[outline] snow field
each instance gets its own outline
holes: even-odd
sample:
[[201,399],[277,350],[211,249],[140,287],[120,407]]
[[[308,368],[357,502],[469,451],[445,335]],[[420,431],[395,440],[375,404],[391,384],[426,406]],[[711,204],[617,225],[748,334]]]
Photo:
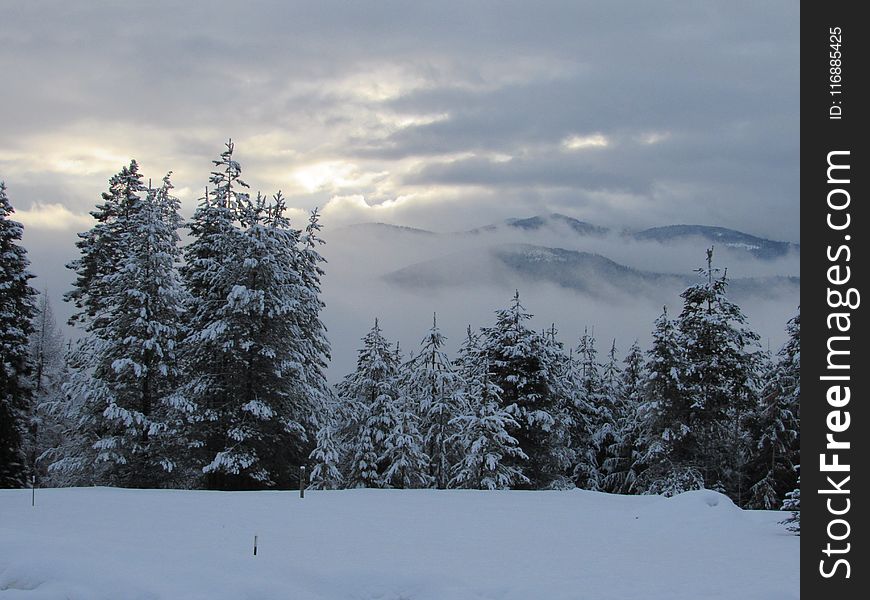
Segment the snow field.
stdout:
[[[741,511],[725,496],[709,491],[690,492],[670,499],[652,496],[618,496],[577,490],[545,492],[498,491],[376,490],[308,491],[302,500],[296,492],[228,492],[70,488],[38,490],[36,508],[30,508],[30,490],[0,490],[0,596],[1,600],[204,599],[384,600],[739,599],[773,600],[799,598],[799,539],[776,523],[784,517],[782,512]],[[253,536],[258,535],[258,556],[253,556]]]

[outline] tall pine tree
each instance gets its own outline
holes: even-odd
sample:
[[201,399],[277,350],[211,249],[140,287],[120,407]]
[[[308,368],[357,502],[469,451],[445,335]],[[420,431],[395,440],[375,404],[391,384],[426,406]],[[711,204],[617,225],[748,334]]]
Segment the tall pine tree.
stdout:
[[[179,451],[173,447],[177,439],[179,417],[171,399],[178,376],[176,345],[181,335],[181,316],[184,310],[184,298],[176,268],[178,258],[178,202],[170,193],[172,186],[167,175],[159,189],[148,189],[144,196],[129,192],[138,188],[132,183],[123,187],[116,218],[96,224],[97,231],[105,230],[113,252],[110,256],[114,271],[103,274],[105,266],[97,268],[92,290],[76,290],[69,295],[82,308],[77,318],[86,322],[88,334],[79,344],[88,353],[83,364],[74,363],[76,372],[67,391],[79,398],[80,423],[88,434],[81,440],[91,448],[79,450],[82,459],[87,461],[91,449],[96,452],[92,459],[101,465],[97,472],[97,482],[134,487],[156,487],[167,483],[167,474],[175,469]],[[85,254],[74,265],[82,269],[91,264],[89,255]],[[78,270],[77,286],[85,282],[88,270]],[[87,307],[99,305],[100,313],[91,317]]]
[[707,266],[697,270],[703,281],[682,292],[683,309],[676,322],[686,357],[685,391],[690,400],[686,441],[694,463],[702,472],[706,487],[727,492],[739,503],[742,495],[745,472],[744,465],[744,419],[753,405],[757,373],[758,336],[747,327],[746,318],[739,307],[727,298],[727,272],[721,272],[712,266],[713,248],[707,250]]
[[37,485],[44,487],[48,484],[54,487],[65,482],[55,477],[46,468],[57,458],[57,449],[62,446],[72,425],[66,417],[66,400],[62,392],[62,386],[67,376],[64,336],[55,319],[47,290],[40,294],[33,320],[33,332],[30,337],[30,351],[33,368],[32,378],[33,400],[30,416],[28,447],[29,462],[37,476]]
[[345,405],[348,413],[355,415],[354,421],[346,434],[347,452],[350,462],[348,469],[348,483],[350,487],[382,487],[384,483],[383,477],[386,467],[387,440],[397,425],[396,402],[398,395],[397,383],[398,369],[395,353],[383,335],[377,318],[373,327],[363,339],[363,346],[359,351],[356,370],[339,384],[337,391],[340,404]]
[[676,328],[665,307],[662,314],[657,318],[652,336],[652,346],[647,355],[647,376],[644,386],[644,398],[638,410],[638,416],[641,428],[639,445],[641,452],[636,469],[643,471],[639,485],[640,490],[646,493],[670,495],[689,490],[702,488],[704,484],[703,476],[695,462],[694,443],[691,437],[691,399],[685,392],[684,376],[686,358]]
[[316,435],[316,445],[309,458],[314,464],[310,476],[310,484],[313,489],[339,489],[343,484],[343,476],[340,470],[341,456],[341,449],[337,435],[336,416],[333,407],[327,407],[324,411],[319,428]]
[[407,365],[407,393],[410,399],[417,404],[422,420],[421,426],[424,439],[424,449],[431,462],[431,474],[437,489],[446,489],[450,477],[451,466],[455,461],[455,449],[449,441],[455,432],[449,422],[458,414],[459,400],[458,378],[451,362],[444,351],[445,338],[438,327],[436,317],[433,315],[433,325],[422,342],[420,351]]
[[[492,490],[497,489],[507,489],[516,485],[530,483],[516,462],[528,458],[508,431],[509,428],[517,428],[518,424],[507,410],[501,407],[500,390],[492,381],[488,359],[468,363],[469,367],[464,380],[465,414],[454,418],[450,423],[458,430],[453,436],[454,440],[461,449],[460,460],[452,467],[453,475],[449,487]],[[469,329],[469,337],[464,348],[466,353],[476,353],[475,344]]]
[[614,416],[614,442],[607,447],[607,458],[603,465],[607,474],[605,478],[605,488],[611,491],[624,494],[635,493],[642,466],[640,462],[641,454],[640,450],[641,426],[639,411],[643,398],[643,384],[645,377],[645,367],[643,355],[639,343],[635,341],[623,361],[624,365],[619,383],[614,390],[618,395],[618,410]]
[[606,474],[603,467],[608,442],[612,439],[612,427],[613,417],[609,399],[598,361],[595,336],[586,329],[578,345],[576,356],[577,363],[575,377],[578,397],[575,402],[582,414],[578,415],[577,427],[575,437],[577,443],[573,476],[576,485],[584,490],[603,491]]
[[800,334],[800,313],[788,322],[789,339],[779,352],[776,361],[768,374],[750,424],[753,435],[754,445],[750,466],[750,473],[754,482],[750,490],[749,507],[769,510],[779,508],[787,493],[797,486],[796,466],[799,462]]
[[182,273],[193,300],[183,354],[190,378],[182,394],[195,408],[194,446],[198,447],[206,488],[241,489],[296,485],[298,466],[305,463],[314,448],[314,434],[318,427],[316,417],[329,397],[323,372],[328,358],[328,344],[319,314],[323,306],[320,297],[321,258],[317,251],[319,226],[315,212],[304,232],[292,228],[285,215],[286,207],[280,192],[270,200],[259,194],[252,199],[243,180],[231,140],[217,161],[210,180],[211,188],[195,213],[190,227],[193,240],[185,252],[187,263]]
[[0,180],[0,488],[18,487],[24,483],[26,472],[26,458],[24,454],[23,441],[27,415],[30,409],[32,391],[29,382],[31,366],[29,359],[28,337],[32,329],[31,321],[35,308],[34,297],[36,293],[30,284],[29,262],[26,251],[20,244],[23,231],[22,225],[10,218],[14,211],[6,193],[6,184]]
[[528,482],[517,487],[546,488],[559,477],[559,473],[553,471],[554,460],[553,433],[556,421],[558,403],[554,392],[548,367],[542,356],[542,341],[539,335],[527,327],[526,322],[533,317],[522,306],[517,290],[509,308],[496,311],[496,324],[483,330],[483,345],[484,354],[490,365],[492,381],[501,391],[501,405],[513,418],[517,425],[510,425],[509,432],[518,442],[527,459],[517,455],[510,458],[509,466],[521,469]]

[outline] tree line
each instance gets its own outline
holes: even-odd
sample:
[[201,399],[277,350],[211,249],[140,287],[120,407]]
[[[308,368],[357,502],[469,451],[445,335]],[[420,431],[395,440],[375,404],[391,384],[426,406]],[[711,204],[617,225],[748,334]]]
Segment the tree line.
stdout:
[[644,352],[636,341],[620,359],[615,339],[601,358],[594,334],[587,329],[573,348],[566,349],[558,339],[555,325],[538,333],[527,325],[531,318],[516,293],[508,307],[497,311],[493,325],[476,330],[469,327],[455,359],[444,353],[445,340],[435,320],[415,353],[408,356],[385,339],[378,319],[362,341],[356,368],[337,385],[317,437],[311,483],[323,489],[350,487],[513,489],[582,489],[625,494],[673,494],[707,487],[727,494],[739,505],[751,508],[778,509],[797,487],[799,452],[799,313],[788,322],[788,341],[775,357],[761,350],[740,309],[726,298],[727,277],[712,267],[712,252],[707,267],[699,270],[702,280],[682,293],[683,309],[674,319],[665,310],[654,324],[651,347]]
[[[565,348],[555,326],[534,332],[518,292],[488,327],[469,328],[455,358],[445,353],[445,339],[434,319],[418,350],[407,356],[385,338],[378,319],[362,341],[355,370],[332,387],[326,381],[331,350],[321,318],[320,284],[324,274],[319,217],[315,209],[303,228],[291,226],[283,196],[250,195],[230,141],[218,159],[191,221],[183,224],[169,174],[156,186],[146,183],[135,160],[114,176],[92,214],[95,224],[77,242],[79,257],[69,265],[77,277],[65,299],[76,307],[71,322],[82,335],[65,346],[46,299],[30,288],[27,259],[4,187],[0,187],[0,250],[3,254],[0,321],[3,366],[0,388],[0,486],[16,487],[32,475],[51,485],[101,485],[227,489],[280,488],[298,484],[298,465],[310,464],[311,485],[321,488],[361,487],[511,489],[577,488],[627,494],[652,493],[671,495],[687,489],[717,488],[745,507],[774,508],[798,503],[800,313],[787,322],[788,342],[774,357],[763,351],[740,308],[727,298],[728,275],[714,267],[711,248],[697,283],[682,292],[682,310],[672,317],[666,309],[653,325],[652,345],[644,351],[636,341],[621,358],[615,340],[601,357],[594,334],[587,329],[574,347]],[[182,247],[179,232],[186,226],[191,240]]]

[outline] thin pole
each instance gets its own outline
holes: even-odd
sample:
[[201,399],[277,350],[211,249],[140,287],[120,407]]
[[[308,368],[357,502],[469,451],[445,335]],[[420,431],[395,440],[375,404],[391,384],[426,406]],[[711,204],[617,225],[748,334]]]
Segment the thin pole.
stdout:
[[35,498],[36,480],[36,476],[35,474],[31,476],[32,488],[32,507],[35,507]]
[[255,534],[254,538],[253,555],[256,556],[257,554],[257,542],[258,536],[256,535]]
[[305,479],[306,472],[306,468],[304,465],[300,467],[299,490],[300,494],[300,498],[304,498],[304,493],[306,484]]

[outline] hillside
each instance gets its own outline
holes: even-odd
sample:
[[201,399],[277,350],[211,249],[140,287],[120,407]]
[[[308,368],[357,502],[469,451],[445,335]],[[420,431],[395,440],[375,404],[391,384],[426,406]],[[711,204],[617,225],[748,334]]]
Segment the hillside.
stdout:
[[[384,278],[391,283],[408,288],[430,289],[483,284],[524,287],[531,283],[546,283],[597,298],[610,298],[616,293],[637,295],[668,294],[674,296],[698,280],[695,274],[668,274],[635,269],[594,253],[522,244],[499,244],[470,253],[463,251],[413,264],[386,274]],[[734,297],[764,296],[773,288],[789,289],[796,295],[799,291],[799,278],[781,277],[735,278],[731,280],[730,289]]]

